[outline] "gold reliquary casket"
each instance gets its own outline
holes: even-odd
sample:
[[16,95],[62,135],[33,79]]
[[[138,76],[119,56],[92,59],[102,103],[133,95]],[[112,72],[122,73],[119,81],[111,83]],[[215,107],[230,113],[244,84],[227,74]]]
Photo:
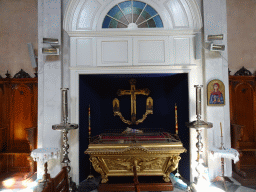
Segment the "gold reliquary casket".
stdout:
[[152,132],[150,133],[104,133],[93,138],[92,139],[85,153],[90,155],[90,160],[95,171],[101,174],[102,179],[101,183],[106,183],[109,176],[134,176],[133,168],[135,165],[136,171],[138,176],[162,176],[165,182],[170,182],[170,173],[177,169],[180,158],[181,160],[180,154],[186,151],[182,143],[176,134],[174,135],[167,132]]

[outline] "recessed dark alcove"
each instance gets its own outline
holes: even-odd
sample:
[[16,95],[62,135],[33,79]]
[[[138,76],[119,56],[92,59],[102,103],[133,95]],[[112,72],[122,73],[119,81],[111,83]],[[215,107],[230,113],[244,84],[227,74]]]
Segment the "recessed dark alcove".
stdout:
[[[122,122],[119,117],[113,115],[113,111],[112,102],[114,98],[118,98],[120,102],[120,111],[126,119],[130,120],[131,100],[131,96],[118,96],[117,93],[118,89],[130,90],[130,84],[129,80],[132,78],[136,79],[136,89],[148,88],[151,92],[149,96],[153,98],[153,114],[149,115],[144,122],[136,126],[129,126],[129,127],[138,129],[141,128],[154,130],[160,128],[172,133],[175,133],[175,103],[178,105],[178,112],[179,136],[188,152],[181,154],[179,169],[182,176],[189,180],[190,173],[189,154],[189,129],[185,126],[185,122],[189,122],[188,81],[188,73],[176,74],[166,74],[119,74],[85,75],[80,75],[79,80],[79,174],[80,182],[87,178],[89,174],[89,156],[84,154],[84,152],[88,146],[88,107],[91,106],[91,128],[92,136],[95,136],[105,132],[117,131],[122,132],[128,125]],[[147,96],[138,95],[136,99],[137,105],[137,119],[140,119],[145,112],[146,108],[146,100]],[[92,167],[92,174],[98,174],[94,172]]]

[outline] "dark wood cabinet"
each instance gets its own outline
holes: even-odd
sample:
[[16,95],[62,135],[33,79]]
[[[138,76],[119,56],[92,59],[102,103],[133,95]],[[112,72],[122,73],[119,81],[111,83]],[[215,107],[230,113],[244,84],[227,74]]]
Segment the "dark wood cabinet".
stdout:
[[240,162],[234,167],[233,172],[233,176],[240,181],[244,185],[256,185],[256,77],[251,75],[247,76],[229,76],[230,102],[231,131],[231,139],[232,147],[237,149],[240,153]]
[[37,128],[37,96],[38,92],[37,83],[37,78],[32,78],[22,70],[12,78],[1,78],[0,81],[0,148],[0,169],[1,173],[15,171],[23,172],[27,172],[31,171],[31,167],[30,154],[32,149],[36,148]]

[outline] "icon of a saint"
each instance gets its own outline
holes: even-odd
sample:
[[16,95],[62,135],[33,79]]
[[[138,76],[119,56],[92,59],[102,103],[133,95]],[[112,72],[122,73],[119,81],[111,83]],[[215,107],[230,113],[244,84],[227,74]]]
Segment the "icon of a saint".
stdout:
[[210,97],[209,104],[224,104],[224,102],[223,95],[221,91],[219,91],[219,87],[220,87],[218,83],[214,83],[213,86],[213,91],[211,93]]

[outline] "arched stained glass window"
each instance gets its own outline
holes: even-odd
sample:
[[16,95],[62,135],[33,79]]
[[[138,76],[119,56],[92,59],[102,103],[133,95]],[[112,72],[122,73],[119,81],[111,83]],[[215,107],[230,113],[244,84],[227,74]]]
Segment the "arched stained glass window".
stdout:
[[154,8],[153,8],[149,5],[143,2],[130,0],[132,1],[125,1],[114,6],[107,14],[104,19],[102,26],[102,28],[127,28],[131,29],[142,28],[162,28],[163,24],[161,19],[159,15]]

